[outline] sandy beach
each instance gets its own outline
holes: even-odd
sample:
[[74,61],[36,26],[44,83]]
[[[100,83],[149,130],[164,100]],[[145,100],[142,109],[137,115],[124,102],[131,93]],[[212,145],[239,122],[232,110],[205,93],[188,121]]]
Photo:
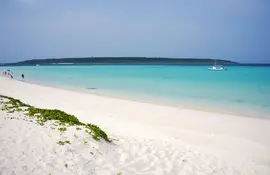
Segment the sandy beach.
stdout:
[[[0,94],[18,99],[25,103],[41,108],[56,109],[62,110],[79,118],[80,121],[95,124],[105,130],[113,142],[97,141],[86,136],[84,132],[71,127],[64,133],[51,129],[52,125],[48,122],[44,127],[28,121],[26,116],[21,112],[9,113],[0,110],[0,175],[13,174],[36,174],[41,175],[78,174],[82,175],[93,174],[109,175],[118,174],[124,175],[129,174],[155,174],[182,174],[217,174],[270,175],[270,119],[230,115],[212,112],[206,112],[127,100],[94,95],[32,84],[0,76]],[[72,144],[62,145],[55,143],[62,138],[68,138]]]

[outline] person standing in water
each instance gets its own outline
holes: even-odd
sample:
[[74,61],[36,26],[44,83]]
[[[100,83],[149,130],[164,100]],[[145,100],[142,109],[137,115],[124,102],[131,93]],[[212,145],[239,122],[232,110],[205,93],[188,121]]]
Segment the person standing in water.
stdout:
[[24,80],[24,74],[21,75]]

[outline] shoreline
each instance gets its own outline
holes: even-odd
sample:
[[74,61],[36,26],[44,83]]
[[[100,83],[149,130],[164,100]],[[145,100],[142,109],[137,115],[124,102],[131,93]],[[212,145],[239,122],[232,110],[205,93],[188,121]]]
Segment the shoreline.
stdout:
[[[102,92],[94,92],[95,90],[79,88],[65,86],[45,83],[33,81],[27,81],[20,79],[14,77],[13,80],[14,80],[35,85],[48,87],[53,88],[60,89],[68,91],[81,93],[86,94],[108,98],[117,99],[136,102],[164,106],[182,109],[198,111],[228,115],[232,115],[236,116],[256,118],[266,119],[270,120],[270,115],[265,114],[261,114],[262,112],[255,114],[256,109],[248,112],[243,113],[243,111],[247,108],[243,109],[239,110],[240,109],[235,109],[232,111],[225,110],[221,110],[222,106],[218,105],[216,106],[210,105],[206,105],[199,107],[197,107],[201,105],[199,104],[190,104],[193,102],[184,103],[183,101],[179,102],[168,102],[162,101],[162,103],[159,99],[153,98],[148,98],[148,100],[137,98],[134,97],[137,95],[133,95],[110,93],[110,91]],[[4,76],[0,75],[1,76],[5,78],[9,78]]]
[[[70,114],[77,116],[80,121],[85,122],[89,122],[99,126],[107,132],[109,136],[120,138],[123,149],[133,149],[133,145],[143,144],[144,146],[139,146],[131,153],[127,151],[130,161],[137,160],[138,157],[129,157],[135,152],[141,153],[146,148],[151,152],[143,152],[146,157],[137,168],[133,167],[135,171],[142,171],[144,166],[152,162],[151,154],[162,156],[153,150],[160,150],[167,149],[168,153],[163,157],[155,158],[154,167],[163,169],[160,163],[164,160],[169,164],[164,167],[177,167],[180,171],[172,170],[166,172],[180,172],[183,161],[177,163],[178,158],[173,158],[175,153],[177,157],[184,154],[193,167],[192,170],[198,171],[197,165],[208,164],[202,169],[203,175],[210,171],[216,174],[269,174],[270,170],[270,130],[270,120],[263,118],[256,118],[239,116],[177,108],[168,106],[93,95],[84,93],[33,84],[6,78],[0,76],[0,94],[19,99],[24,102],[40,108],[62,110]],[[154,140],[155,144],[151,147],[145,146],[146,142],[151,145],[150,140]],[[0,136],[10,134],[9,132],[1,133],[0,131]],[[189,153],[194,159],[189,159]],[[215,170],[211,165],[219,168]],[[221,162],[217,166],[216,162]],[[186,170],[181,173],[189,172]],[[156,174],[151,172],[147,174]],[[169,143],[170,149],[167,148]],[[102,154],[106,155],[106,151]]]

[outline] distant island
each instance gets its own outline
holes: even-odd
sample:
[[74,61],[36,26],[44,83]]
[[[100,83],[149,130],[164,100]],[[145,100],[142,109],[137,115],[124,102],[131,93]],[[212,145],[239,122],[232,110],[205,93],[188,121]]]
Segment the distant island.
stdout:
[[212,59],[208,58],[175,58],[153,57],[87,57],[85,58],[68,58],[46,59],[35,59],[23,61],[15,63],[10,63],[0,64],[0,66],[25,66],[46,65],[69,65],[73,64],[80,65],[101,65],[99,64],[106,65],[123,65],[127,64],[138,65],[193,65],[212,65],[216,61],[216,64],[228,65],[237,64],[239,63],[227,60],[216,60]]

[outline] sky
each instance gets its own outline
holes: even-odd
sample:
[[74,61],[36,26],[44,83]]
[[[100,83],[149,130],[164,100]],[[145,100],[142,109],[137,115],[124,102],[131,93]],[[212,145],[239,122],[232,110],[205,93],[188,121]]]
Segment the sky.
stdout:
[[0,0],[0,62],[15,62],[30,59],[61,58],[66,57],[132,56],[157,57],[209,58],[231,60],[243,63],[270,63],[270,0]]

